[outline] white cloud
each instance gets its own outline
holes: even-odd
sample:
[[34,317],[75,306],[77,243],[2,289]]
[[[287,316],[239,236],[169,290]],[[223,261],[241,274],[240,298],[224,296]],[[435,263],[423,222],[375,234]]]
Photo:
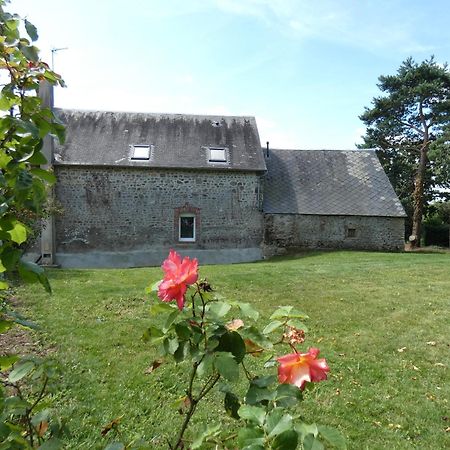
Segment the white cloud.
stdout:
[[381,0],[377,2],[362,2],[358,0],[322,0],[318,2],[313,2],[309,0],[212,0],[219,9],[228,13],[251,16],[262,21],[267,25],[281,33],[300,39],[313,38],[335,42],[340,42],[351,46],[364,48],[373,51],[386,49],[399,51],[405,53],[432,51],[434,47],[417,40],[420,35],[417,28],[420,24],[415,21],[411,11],[407,11],[387,0]]

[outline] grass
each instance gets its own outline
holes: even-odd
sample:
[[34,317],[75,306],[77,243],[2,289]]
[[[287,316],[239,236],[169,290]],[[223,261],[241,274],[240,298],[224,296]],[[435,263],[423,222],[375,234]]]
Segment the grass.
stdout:
[[[251,264],[201,267],[201,275],[208,277],[218,291],[230,299],[250,302],[263,314],[263,323],[277,305],[294,304],[311,316],[307,345],[318,346],[331,367],[329,380],[317,385],[302,404],[305,419],[338,427],[345,436],[351,449],[433,449],[450,448],[450,433],[445,431],[450,426],[449,345],[450,256],[446,254],[396,253],[339,252],[315,252]],[[56,348],[56,356],[64,367],[63,388],[56,402],[61,413],[71,417],[72,438],[67,447],[73,449],[103,448],[108,440],[100,435],[101,427],[114,418],[123,415],[122,430],[128,440],[139,435],[152,442],[155,448],[166,448],[165,436],[173,436],[181,421],[172,405],[183,393],[187,372],[187,366],[164,365],[150,375],[144,373],[156,356],[152,348],[140,340],[143,330],[150,324],[149,305],[153,300],[143,294],[144,287],[162,276],[159,268],[120,270],[53,270],[49,272],[54,294],[48,297],[37,285],[20,288],[19,294],[30,316],[42,326],[39,335],[45,346]],[[198,423],[216,420],[211,411],[221,411],[221,394],[212,396],[198,413]]]

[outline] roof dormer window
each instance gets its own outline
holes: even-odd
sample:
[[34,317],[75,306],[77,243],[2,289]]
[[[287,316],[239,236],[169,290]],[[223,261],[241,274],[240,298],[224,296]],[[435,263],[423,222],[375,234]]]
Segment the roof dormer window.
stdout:
[[227,148],[223,147],[208,147],[209,153],[209,162],[216,163],[214,162],[225,163],[227,162]]
[[153,149],[153,145],[132,145],[130,146],[131,150],[131,154],[130,159],[133,160],[149,160],[151,156],[151,150]]

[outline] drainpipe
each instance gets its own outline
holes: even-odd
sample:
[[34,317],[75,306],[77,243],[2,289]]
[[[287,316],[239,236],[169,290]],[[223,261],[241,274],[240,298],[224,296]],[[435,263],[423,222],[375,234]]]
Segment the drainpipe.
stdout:
[[[39,261],[41,265],[52,266],[55,264],[55,224],[54,217],[50,215],[49,219],[44,219],[41,232],[41,255]],[[53,86],[49,83],[45,81],[41,81],[39,88],[39,96],[42,102],[42,108],[49,108],[53,111],[54,103],[54,99]],[[46,135],[43,139],[43,145],[42,152],[48,163],[41,165],[41,168],[47,170],[53,168],[53,139],[50,135]],[[54,191],[53,187],[49,187],[47,196],[49,201],[52,202],[54,198]]]

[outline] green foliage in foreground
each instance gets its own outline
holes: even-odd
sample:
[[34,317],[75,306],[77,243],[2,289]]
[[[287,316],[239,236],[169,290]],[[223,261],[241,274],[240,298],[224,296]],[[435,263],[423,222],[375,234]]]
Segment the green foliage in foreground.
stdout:
[[[262,314],[261,320],[266,321],[273,308],[281,304],[294,304],[313,318],[305,346],[319,346],[331,369],[329,380],[316,386],[303,402],[306,423],[313,417],[340,429],[347,438],[350,449],[434,449],[450,447],[449,418],[449,348],[448,336],[450,284],[450,256],[446,254],[394,254],[351,252],[330,253],[309,253],[297,258],[285,258],[261,263],[223,266],[203,266],[200,274],[213,280],[217,289],[230,300],[252,303]],[[120,270],[57,270],[50,272],[53,296],[31,286],[22,288],[19,293],[30,317],[42,326],[39,334],[46,346],[55,348],[56,356],[64,366],[64,388],[57,401],[62,414],[71,416],[69,449],[101,448],[114,439],[113,431],[101,437],[102,427],[121,416],[119,429],[127,441],[140,436],[152,442],[155,448],[167,448],[166,440],[181,423],[174,423],[174,410],[184,407],[179,403],[188,373],[185,366],[162,365],[153,370],[152,363],[159,356],[139,338],[155,319],[149,315],[150,299],[143,291],[149,282],[161,277],[160,268]],[[223,394],[218,394],[200,409],[197,425],[193,424],[192,435],[204,425],[214,423],[214,412],[223,409]]]

